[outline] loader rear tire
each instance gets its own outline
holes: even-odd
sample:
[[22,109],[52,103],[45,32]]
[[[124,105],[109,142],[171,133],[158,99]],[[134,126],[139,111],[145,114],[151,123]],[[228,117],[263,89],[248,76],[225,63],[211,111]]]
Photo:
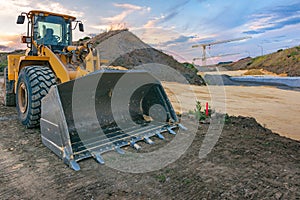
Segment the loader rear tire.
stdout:
[[39,126],[40,119],[41,115],[41,101],[47,94],[52,85],[56,83],[54,74],[50,68],[41,66],[30,66],[23,68],[19,74],[17,86],[16,97],[16,101],[18,114],[19,118],[23,125],[24,125],[28,128],[33,128]]
[[16,96],[14,92],[14,85],[15,81],[13,80],[9,80],[8,77],[8,71],[7,67],[5,68],[4,69],[4,86],[5,92],[3,101],[5,106],[16,106]]

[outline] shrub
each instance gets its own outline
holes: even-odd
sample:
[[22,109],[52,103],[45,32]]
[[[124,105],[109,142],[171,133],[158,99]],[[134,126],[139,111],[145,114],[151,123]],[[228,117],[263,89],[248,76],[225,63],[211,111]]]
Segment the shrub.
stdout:
[[284,49],[281,49],[277,50],[277,52],[282,52],[283,50]]
[[299,54],[298,52],[294,51],[287,55],[288,58],[293,57]]
[[6,59],[1,61],[0,62],[0,72],[3,72],[5,67],[7,67],[8,64]]
[[186,62],[182,64],[185,66],[183,67],[190,69],[196,73],[198,72],[198,71],[193,64],[191,64]]
[[[206,110],[202,111],[202,106],[200,101],[196,101],[196,109],[195,107],[194,111],[189,111],[190,114],[194,114],[196,118],[198,121],[202,121],[206,119],[207,117],[205,111]],[[210,117],[212,113],[212,109],[210,108],[208,109],[209,115],[208,117]]]

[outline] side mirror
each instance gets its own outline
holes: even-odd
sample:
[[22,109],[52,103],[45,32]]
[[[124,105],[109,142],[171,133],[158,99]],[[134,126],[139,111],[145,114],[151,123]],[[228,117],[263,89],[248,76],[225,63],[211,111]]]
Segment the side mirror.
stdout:
[[84,32],[84,26],[80,21],[79,26],[79,30],[80,32]]
[[19,15],[17,19],[17,24],[24,24],[25,18],[25,16],[21,15]]

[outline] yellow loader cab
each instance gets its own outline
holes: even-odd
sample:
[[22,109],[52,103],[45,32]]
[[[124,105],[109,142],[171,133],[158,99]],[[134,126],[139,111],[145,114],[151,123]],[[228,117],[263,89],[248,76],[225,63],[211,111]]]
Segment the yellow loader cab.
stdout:
[[8,67],[6,70],[6,86],[7,90],[4,101],[6,106],[13,106],[16,104],[20,119],[25,126],[29,128],[35,127],[39,125],[41,99],[47,94],[52,85],[66,82],[100,69],[97,53],[91,47],[91,45],[81,46],[72,46],[72,31],[78,24],[80,31],[83,31],[83,24],[71,16],[42,11],[33,10],[28,13],[23,13],[18,17],[17,24],[23,24],[26,16],[28,20],[27,31],[27,36],[22,36],[22,42],[27,43],[28,48],[24,56],[20,55],[8,55]]
[[62,159],[74,170],[80,169],[77,161],[90,157],[94,158],[100,163],[105,163],[100,154],[108,151],[115,150],[119,153],[124,153],[121,147],[129,145],[137,149],[141,148],[136,142],[143,140],[149,144],[154,143],[149,137],[156,136],[163,139],[162,133],[167,132],[175,134],[174,129],[182,128],[171,104],[159,80],[144,71],[113,71],[100,70],[99,57],[95,49],[88,43],[82,46],[72,46],[72,31],[77,27],[83,32],[83,24],[74,17],[66,15],[42,11],[34,10],[27,13],[21,13],[17,20],[17,24],[23,24],[27,17],[27,36],[23,36],[22,41],[28,45],[25,55],[8,55],[8,66],[5,70],[5,86],[6,90],[4,98],[5,106],[16,106],[21,123],[28,128],[40,126],[43,143]]

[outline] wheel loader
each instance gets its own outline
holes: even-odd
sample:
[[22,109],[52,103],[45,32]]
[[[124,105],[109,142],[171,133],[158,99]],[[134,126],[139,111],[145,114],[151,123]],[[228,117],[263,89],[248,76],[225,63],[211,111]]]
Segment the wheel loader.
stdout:
[[5,70],[5,86],[4,105],[9,106],[16,106],[19,118],[22,124],[28,128],[40,127],[42,142],[74,170],[81,170],[78,161],[92,156],[99,163],[104,164],[102,154],[108,151],[114,151],[123,154],[121,147],[128,145],[138,150],[140,146],[137,142],[144,141],[149,144],[153,144],[151,137],[157,137],[164,140],[163,133],[168,132],[175,135],[178,128],[185,129],[180,123],[168,98],[159,80],[145,71],[132,71],[104,70],[100,68],[99,56],[91,43],[72,45],[72,31],[78,27],[80,31],[84,31],[83,23],[72,16],[37,10],[33,10],[27,13],[23,12],[18,16],[17,24],[24,24],[27,17],[27,35],[22,37],[22,42],[27,44],[25,55],[8,55],[8,66]]

